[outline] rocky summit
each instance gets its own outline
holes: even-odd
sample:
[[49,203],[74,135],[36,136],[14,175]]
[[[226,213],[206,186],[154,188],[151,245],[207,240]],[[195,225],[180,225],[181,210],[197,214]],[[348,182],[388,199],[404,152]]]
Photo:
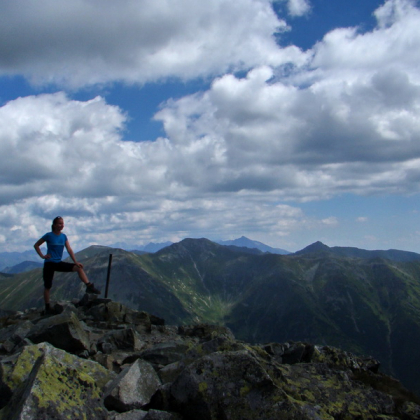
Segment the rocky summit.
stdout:
[[379,362],[370,357],[362,358],[336,348],[301,342],[250,344],[237,340],[227,327],[203,324],[177,327],[165,324],[164,320],[144,312],[134,310],[114,301],[85,295],[81,300],[55,303],[53,315],[44,316],[36,309],[4,314],[0,320],[0,420],[62,420],[66,419],[113,420],[214,420],[327,419],[418,420],[420,416],[419,400],[396,380],[380,372]]

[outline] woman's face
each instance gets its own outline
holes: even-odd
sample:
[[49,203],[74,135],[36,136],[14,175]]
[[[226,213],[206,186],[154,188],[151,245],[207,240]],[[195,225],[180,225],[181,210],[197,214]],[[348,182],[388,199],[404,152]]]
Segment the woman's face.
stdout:
[[53,226],[54,230],[54,232],[61,232],[63,230],[64,226],[64,220],[61,218],[56,220]]

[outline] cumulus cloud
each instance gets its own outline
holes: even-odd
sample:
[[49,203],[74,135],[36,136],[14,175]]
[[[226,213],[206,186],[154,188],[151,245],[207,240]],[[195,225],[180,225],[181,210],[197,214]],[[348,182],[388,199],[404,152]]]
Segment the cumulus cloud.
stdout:
[[[196,232],[216,234],[268,231],[280,237],[301,226],[338,226],[338,219],[334,216],[310,222],[295,203],[321,199],[344,193],[370,194],[419,192],[420,162],[420,79],[418,68],[420,45],[420,12],[410,0],[389,0],[376,11],[378,26],[365,34],[352,27],[331,31],[305,55],[297,49],[284,50],[274,44],[271,35],[281,23],[273,14],[268,1],[222,1],[208,2],[178,1],[183,10],[190,6],[189,19],[175,7],[162,7],[164,0],[119,3],[118,10],[107,1],[101,9],[94,0],[67,3],[42,1],[39,11],[31,9],[33,3],[19,0],[2,6],[0,31],[9,36],[22,31],[9,45],[3,42],[1,68],[4,73],[22,73],[30,77],[79,86],[112,80],[145,81],[167,76],[192,77],[219,73],[208,90],[162,104],[154,118],[164,126],[165,135],[151,142],[123,141],[123,131],[129,115],[100,96],[89,101],[74,101],[61,92],[16,99],[0,107],[0,213],[1,235],[22,241],[28,231],[36,237],[41,220],[63,212],[75,224],[74,240],[101,243],[178,239]],[[18,5],[25,6],[20,27],[13,28]],[[46,44],[47,28],[63,38]],[[244,76],[222,72],[228,69],[250,68]],[[122,22],[127,31],[119,35]],[[91,43],[82,47],[82,39]]]
[[0,74],[22,74],[37,83],[54,83],[77,87],[120,80],[129,83],[144,83],[170,77],[185,79],[222,74],[227,71],[248,69],[261,64],[277,65],[298,58],[301,54],[298,48],[292,47],[281,50],[276,44],[272,34],[286,29],[286,24],[276,16],[269,0],[217,0],[198,2],[194,0],[122,0],[118,2],[93,0],[68,1],[64,0],[15,0],[11,2],[2,2],[0,6]]
[[108,197],[92,199],[68,198],[57,195],[33,197],[18,202],[13,206],[0,206],[0,235],[7,237],[7,249],[19,249],[24,244],[29,247],[48,230],[53,216],[62,215],[65,219],[66,231],[77,250],[92,244],[106,244],[125,243],[133,245],[166,240],[176,242],[186,237],[206,237],[214,240],[226,238],[227,233],[234,236],[249,235],[269,243],[300,229],[305,223],[304,214],[298,207],[282,204],[276,204],[274,200],[262,201],[260,196],[245,195],[233,198],[228,196],[193,198],[186,200],[178,200],[171,198],[163,199],[151,196],[145,197]]
[[287,0],[287,5],[288,11],[291,16],[301,16],[305,15],[311,10],[311,6],[309,1],[307,0]]
[[[28,243],[42,234],[40,227],[48,228],[51,219],[62,214],[70,227],[74,221],[77,231],[70,231],[76,244],[85,246],[91,243],[133,242],[142,243],[160,238],[178,240],[194,231],[199,231],[215,238],[222,237],[225,229],[230,226],[243,234],[271,226],[276,235],[285,235],[302,217],[301,211],[295,207],[275,203],[275,197],[268,196],[262,200],[260,196],[248,193],[232,197],[227,194],[214,195],[211,186],[207,193],[201,184],[194,184],[194,173],[203,182],[211,176],[211,167],[204,171],[199,165],[205,161],[203,153],[208,152],[217,155],[211,142],[202,146],[193,140],[178,144],[167,139],[140,143],[123,141],[121,136],[126,118],[121,109],[107,104],[101,97],[85,102],[71,100],[63,92],[22,98],[10,102],[0,108],[0,124],[3,128],[0,135],[0,163],[3,169],[0,186],[0,227],[4,233],[13,232],[7,246],[24,242]],[[138,233],[133,239],[133,231]],[[182,168],[189,161],[189,166]]]

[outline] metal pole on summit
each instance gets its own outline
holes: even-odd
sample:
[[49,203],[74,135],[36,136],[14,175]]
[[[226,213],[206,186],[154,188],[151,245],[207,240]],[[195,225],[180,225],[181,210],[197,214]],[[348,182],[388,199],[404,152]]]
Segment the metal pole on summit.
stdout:
[[110,277],[111,268],[112,260],[112,254],[109,254],[109,260],[108,265],[107,278],[106,283],[105,298],[109,297],[108,296],[108,293]]

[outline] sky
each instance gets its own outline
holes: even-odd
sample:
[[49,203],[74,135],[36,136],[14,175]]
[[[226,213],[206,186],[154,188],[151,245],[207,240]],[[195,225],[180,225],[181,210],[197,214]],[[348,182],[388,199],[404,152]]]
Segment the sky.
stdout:
[[242,236],[293,252],[319,240],[329,246],[349,246],[367,249],[397,249],[420,252],[420,4],[414,0],[127,0],[0,0],[0,252],[28,250],[48,230],[54,217],[63,216],[66,232],[74,251],[95,244],[131,249],[153,242],[177,242],[187,237],[226,241]]

